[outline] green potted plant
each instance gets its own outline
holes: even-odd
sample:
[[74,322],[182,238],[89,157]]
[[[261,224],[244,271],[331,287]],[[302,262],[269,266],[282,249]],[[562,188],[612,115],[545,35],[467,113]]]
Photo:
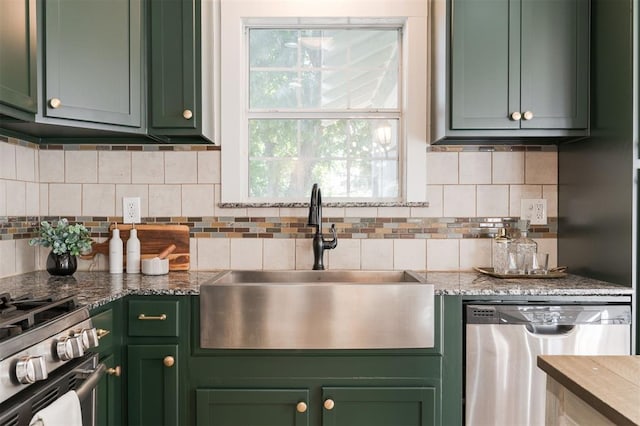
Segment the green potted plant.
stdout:
[[55,227],[47,221],[40,222],[39,237],[30,239],[29,243],[31,246],[38,245],[45,247],[51,247],[51,251],[47,258],[46,267],[48,272],[53,275],[71,275],[77,270],[77,256],[83,253],[90,251],[92,242],[89,232],[83,224],[76,224],[70,225],[67,219],[63,218],[58,221]]

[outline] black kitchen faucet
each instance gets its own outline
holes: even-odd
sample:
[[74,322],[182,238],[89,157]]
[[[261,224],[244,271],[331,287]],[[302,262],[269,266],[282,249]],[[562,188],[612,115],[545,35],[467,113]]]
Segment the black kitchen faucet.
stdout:
[[321,191],[316,182],[312,188],[309,210],[308,221],[307,226],[315,226],[315,232],[312,243],[313,247],[314,259],[313,270],[324,270],[323,259],[324,250],[333,249],[337,246],[337,238],[335,224],[331,225],[332,240],[325,240],[322,233],[322,204]]

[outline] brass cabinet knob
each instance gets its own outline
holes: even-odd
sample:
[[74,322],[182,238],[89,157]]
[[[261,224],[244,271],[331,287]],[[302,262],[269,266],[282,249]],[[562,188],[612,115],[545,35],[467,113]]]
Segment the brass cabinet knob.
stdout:
[[106,372],[107,374],[112,376],[119,377],[121,376],[121,367],[119,366],[115,366],[117,367],[107,369]]
[[513,112],[512,112],[510,116],[511,120],[515,121],[519,121],[522,117],[521,113],[517,111]]
[[525,111],[523,114],[523,119],[526,120],[531,120],[534,116],[532,112],[530,111]]
[[307,410],[307,404],[304,402],[299,402],[296,406],[296,411],[300,413],[305,413]]
[[62,104],[60,99],[58,98],[51,98],[48,103],[51,108],[55,109],[59,108]]
[[174,357],[170,356],[166,356],[163,360],[163,362],[164,366],[169,367],[170,367],[174,366],[175,362],[175,361]]
[[185,119],[190,120],[193,116],[193,112],[191,110],[187,109],[185,109],[182,114]]
[[325,409],[330,411],[331,410],[335,407],[335,402],[331,399],[326,399],[323,404],[323,405]]
[[110,334],[110,331],[105,329],[97,329],[96,331],[98,339],[101,339],[106,336]]

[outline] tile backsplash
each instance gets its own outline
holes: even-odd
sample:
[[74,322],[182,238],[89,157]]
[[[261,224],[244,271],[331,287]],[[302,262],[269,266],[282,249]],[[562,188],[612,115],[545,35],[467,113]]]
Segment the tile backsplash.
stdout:
[[[187,223],[191,226],[191,269],[202,270],[226,268],[249,269],[308,269],[312,263],[310,230],[306,225],[307,209],[296,207],[257,207],[248,205],[232,208],[220,208],[220,150],[213,146],[89,146],[85,145],[39,146],[0,136],[0,277],[43,268],[46,251],[28,246],[28,238],[34,233],[41,218],[67,217],[85,223],[97,240],[105,239],[109,222],[121,219],[122,196],[140,196],[143,222]],[[402,269],[467,270],[474,266],[488,266],[491,260],[491,238],[500,226],[509,226],[520,216],[520,198],[543,198],[547,200],[549,225],[532,227],[532,235],[543,250],[551,254],[551,263],[555,266],[557,255],[557,154],[555,147],[514,147],[496,146],[489,152],[486,147],[430,147],[426,150],[428,207],[325,207],[323,214],[327,222],[336,223],[340,235],[338,247],[326,254],[325,265],[332,269]],[[107,269],[103,258],[93,263],[81,261],[80,269]]]

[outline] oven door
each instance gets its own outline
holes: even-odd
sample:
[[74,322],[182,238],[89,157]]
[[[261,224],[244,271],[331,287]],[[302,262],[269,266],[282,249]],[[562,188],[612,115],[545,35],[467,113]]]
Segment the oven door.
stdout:
[[103,365],[98,366],[98,354],[88,354],[66,364],[53,372],[46,380],[33,384],[0,405],[0,426],[27,426],[35,413],[49,405],[70,390],[75,390],[78,394],[80,401],[84,426],[94,426],[96,422],[96,394],[95,387],[104,369]]

